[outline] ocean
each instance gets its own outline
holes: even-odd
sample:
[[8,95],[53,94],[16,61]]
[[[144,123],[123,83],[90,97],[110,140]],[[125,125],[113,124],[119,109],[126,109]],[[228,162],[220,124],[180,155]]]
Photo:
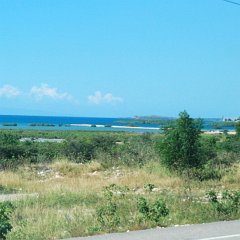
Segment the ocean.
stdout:
[[[47,130],[70,130],[101,131],[113,131],[148,132],[159,132],[159,130],[147,129],[135,129],[117,128],[107,127],[107,125],[110,126],[114,125],[119,126],[123,126],[127,124],[119,123],[118,121],[126,120],[127,121],[132,118],[108,118],[86,117],[71,117],[49,116],[35,116],[13,115],[0,115],[0,129],[24,129]],[[99,125],[103,125],[106,127],[99,127],[77,126],[72,126],[69,124],[80,124]],[[158,127],[160,126],[155,124],[141,125],[140,123],[139,127]],[[18,124],[15,126],[6,126],[5,124],[12,124],[14,123]],[[37,124],[48,124],[49,126],[40,126]],[[30,126],[34,124],[37,126]],[[50,125],[55,125],[51,127]]]
[[[160,132],[160,130],[154,129],[146,129],[149,128],[157,128],[162,127],[158,124],[134,124],[135,126],[140,127],[139,129],[135,128],[123,128],[128,124],[124,123],[121,123],[121,121],[128,121],[133,118],[108,118],[86,117],[71,117],[49,116],[35,116],[13,115],[0,115],[0,129],[25,129],[48,130],[70,130],[101,131],[116,131],[139,132]],[[221,120],[214,118],[204,119],[204,125],[203,130],[216,130],[207,124],[218,121],[218,122]],[[90,126],[73,126],[70,124],[87,124]],[[229,130],[231,131],[235,129],[232,127],[225,127],[221,130]],[[105,127],[93,127],[90,125],[102,125]],[[111,126],[118,126],[117,128],[109,127]],[[17,126],[12,126],[14,122]],[[43,127],[38,125],[43,124]]]

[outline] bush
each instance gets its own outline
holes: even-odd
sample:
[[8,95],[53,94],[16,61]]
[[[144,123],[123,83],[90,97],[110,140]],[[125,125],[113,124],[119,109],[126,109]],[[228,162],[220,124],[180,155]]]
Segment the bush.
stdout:
[[239,154],[240,154],[240,141],[238,136],[232,136],[228,135],[226,138],[226,140],[220,144],[221,149],[226,151],[229,152],[233,152]]
[[110,154],[112,149],[116,144],[116,139],[114,137],[107,135],[109,136],[98,135],[100,136],[95,136],[92,140],[91,138],[91,142],[93,146],[96,150],[101,150],[105,152],[110,152]]
[[201,121],[195,121],[188,115],[186,111],[179,113],[179,119],[177,119],[176,123],[168,128],[165,133],[165,137],[163,139],[158,145],[158,147],[163,158],[162,161],[164,165],[171,169],[180,171],[189,169],[193,167],[195,168],[202,166],[202,164],[200,138],[202,123]]
[[202,161],[202,163],[205,163],[216,158],[217,156],[217,139],[215,137],[211,137],[211,138],[204,139],[206,138],[201,139],[200,149]]
[[0,132],[0,145],[4,145],[15,144],[19,141],[18,140],[17,136],[11,133],[7,132]]
[[238,138],[240,138],[240,121],[238,121],[238,123],[236,125],[236,133]]
[[6,238],[6,234],[12,229],[12,226],[10,222],[10,217],[14,209],[14,207],[12,203],[7,201],[8,202],[0,202],[0,239],[4,239]]
[[94,148],[92,144],[82,140],[76,140],[68,142],[67,142],[64,147],[63,152],[64,155],[73,161],[78,163],[82,163],[90,161],[92,159],[94,152]]
[[212,190],[207,193],[207,195],[215,210],[217,214],[223,217],[224,219],[225,220],[231,219],[231,216],[238,213],[239,212],[240,202],[240,192],[236,191],[229,191],[227,190],[223,192],[222,193],[221,195],[218,193]]
[[81,163],[87,162],[93,159],[96,155],[96,153],[100,151],[110,153],[112,152],[112,149],[115,144],[116,141],[114,137],[108,136],[104,136],[100,135],[92,138],[84,139],[78,139],[67,142],[64,147],[62,151],[65,156],[72,160],[76,162],[83,162]]
[[146,183],[145,185],[144,183],[144,189],[148,192],[152,192],[155,187],[155,185],[150,183]]
[[146,163],[154,159],[158,159],[158,155],[156,152],[152,141],[147,142],[144,138],[140,137],[138,138],[130,138],[128,142],[124,143],[123,145],[119,145],[115,152],[116,156],[115,155],[115,159],[118,159],[120,163],[129,166],[142,166]]
[[100,224],[101,228],[101,229],[105,229],[109,231],[113,230],[113,229],[119,225],[120,221],[119,213],[118,212],[118,208],[115,202],[113,202],[113,194],[112,190],[118,186],[115,185],[109,186],[111,187],[108,187],[104,188],[103,193],[104,191],[104,196],[106,200],[106,204],[96,209],[97,219]]
[[209,164],[207,164],[200,168],[195,168],[191,169],[190,173],[189,173],[191,178],[194,178],[200,181],[215,180],[220,180],[222,177],[222,172],[217,168],[216,167],[214,168]]
[[[16,135],[7,131],[0,131],[0,168],[6,169],[7,168],[15,168],[22,164],[29,163],[50,162],[60,154],[63,144],[61,143],[39,143],[28,141],[24,142],[20,142],[19,139],[22,135]],[[14,133],[18,133],[17,131]]]
[[7,161],[5,160],[12,160],[12,162],[10,165],[15,162],[17,162],[15,160],[24,156],[25,152],[23,148],[19,145],[18,139],[16,135],[10,133],[0,132],[0,157],[1,161],[0,162],[0,166],[1,168],[5,168],[7,164]]
[[9,186],[5,186],[1,184],[0,185],[0,194],[6,194],[15,193],[19,191],[15,188]]
[[156,223],[159,223],[162,218],[167,216],[169,214],[169,210],[166,206],[165,202],[161,199],[159,199],[152,203],[149,203],[145,198],[141,197],[138,201],[138,208],[139,212],[142,214],[144,220],[147,220],[152,221]]

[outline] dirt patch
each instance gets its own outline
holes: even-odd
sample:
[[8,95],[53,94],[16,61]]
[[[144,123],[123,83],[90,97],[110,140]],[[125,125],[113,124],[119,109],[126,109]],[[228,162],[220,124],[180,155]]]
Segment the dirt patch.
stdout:
[[29,197],[38,197],[38,194],[36,193],[33,193],[29,194],[0,194],[0,202],[5,201],[12,201],[19,200]]

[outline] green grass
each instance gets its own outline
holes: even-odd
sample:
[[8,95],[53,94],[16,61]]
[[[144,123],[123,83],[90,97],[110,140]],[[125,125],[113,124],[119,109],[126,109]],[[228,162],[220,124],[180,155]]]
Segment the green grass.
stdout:
[[0,185],[0,194],[10,194],[19,192],[19,190],[13,187],[9,186]]

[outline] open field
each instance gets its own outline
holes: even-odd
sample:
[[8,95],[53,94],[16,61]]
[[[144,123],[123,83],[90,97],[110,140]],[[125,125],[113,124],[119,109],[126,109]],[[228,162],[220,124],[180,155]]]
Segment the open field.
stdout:
[[[208,222],[222,220],[239,219],[240,215],[239,207],[240,198],[235,198],[236,204],[233,209],[231,200],[223,198],[227,189],[230,196],[239,196],[240,176],[239,152],[231,150],[232,143],[236,149],[236,141],[229,142],[227,135],[217,136],[217,156],[214,156],[214,162],[209,169],[215,170],[208,172],[204,178],[190,178],[186,175],[171,171],[161,164],[161,157],[155,144],[164,136],[160,134],[142,134],[117,132],[111,133],[82,132],[38,131],[14,131],[2,131],[7,137],[17,136],[17,139],[24,137],[54,138],[65,139],[65,141],[59,143],[45,142],[15,142],[16,150],[20,154],[22,149],[32,152],[23,158],[19,155],[15,155],[15,159],[8,159],[12,164],[6,164],[7,160],[1,160],[2,171],[0,173],[1,194],[33,194],[12,202],[15,208],[10,220],[13,229],[7,234],[6,239],[22,239],[26,240],[57,239],[91,235],[109,232],[121,232],[132,230],[144,229],[159,226],[169,226]],[[219,205],[213,204],[209,195],[209,190],[214,190],[217,195]],[[156,217],[154,208],[157,206],[167,214]],[[144,215],[143,206],[152,209],[149,215]],[[214,137],[204,135],[202,141],[207,141]],[[144,206],[139,203],[145,199],[148,205]],[[155,204],[160,199],[159,205]],[[228,136],[232,139],[236,136]],[[15,140],[10,138],[10,142]],[[222,205],[222,210],[218,207]]]
[[[240,178],[240,168],[238,164],[235,169],[226,174],[221,181],[208,181],[204,182],[188,181],[170,174],[159,166],[157,162],[151,162],[140,168],[131,168],[121,167],[108,169],[104,169],[101,165],[95,162],[88,164],[81,164],[71,163],[61,160],[47,166],[32,166],[18,169],[16,172],[7,171],[0,173],[0,181],[2,185],[14,188],[21,193],[37,193],[38,195],[14,202],[17,207],[12,217],[13,229],[6,239],[54,239],[89,235],[100,233],[115,231],[123,231],[150,228],[158,225],[163,226],[171,226],[176,225],[208,222],[225,219],[226,216],[217,214],[212,206],[207,200],[206,193],[211,189],[221,192],[225,189],[239,190]],[[137,210],[137,202],[141,195],[152,201],[160,197],[165,199],[167,206],[170,210],[170,214],[159,223],[149,222],[141,219],[141,215]],[[112,185],[120,186],[114,190],[114,200],[118,206],[118,215],[120,218],[120,223],[115,226],[101,226],[101,224],[97,219],[96,210],[107,203],[102,191],[104,187]],[[227,218],[230,219],[237,219],[240,217],[239,212]],[[148,183],[154,184],[152,191],[148,191],[146,187]],[[119,187],[127,187],[125,191]]]

